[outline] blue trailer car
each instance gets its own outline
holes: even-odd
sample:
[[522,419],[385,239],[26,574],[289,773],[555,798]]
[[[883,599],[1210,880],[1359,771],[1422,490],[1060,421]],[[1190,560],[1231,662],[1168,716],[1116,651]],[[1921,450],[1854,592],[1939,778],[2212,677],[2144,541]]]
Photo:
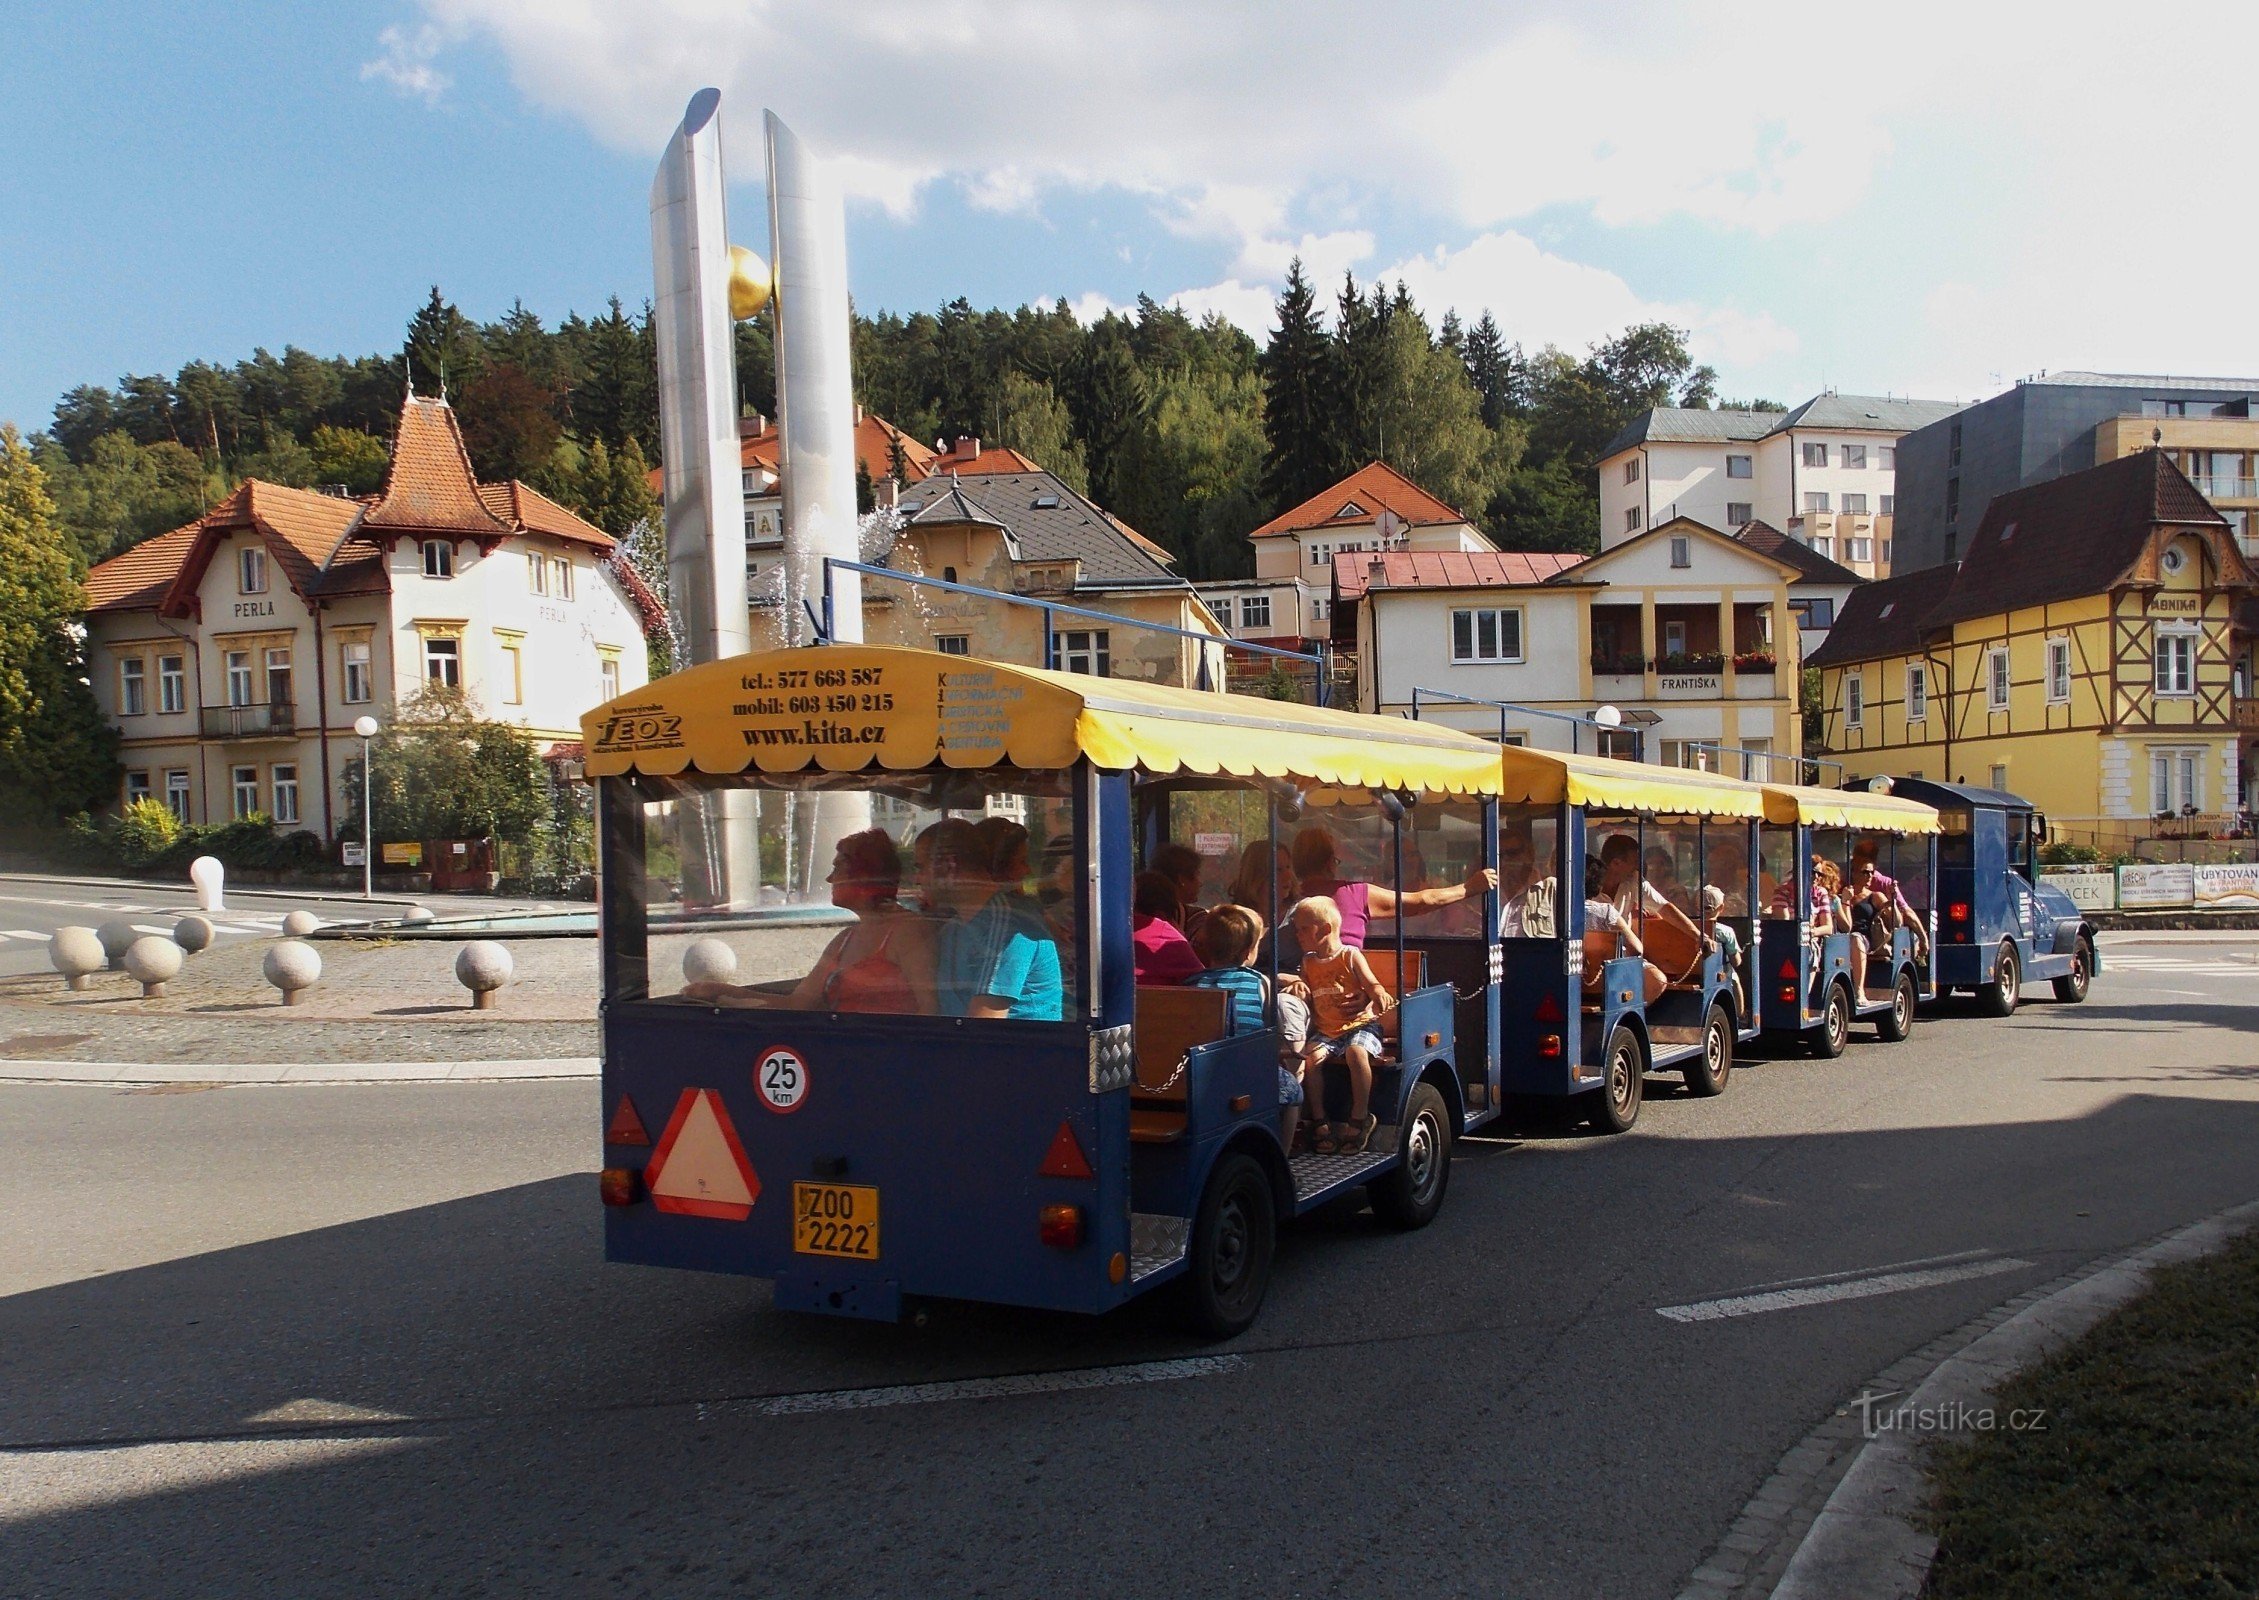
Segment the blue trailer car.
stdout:
[[2039,881],[2035,856],[2046,835],[2046,824],[2030,802],[2010,792],[1915,778],[1889,778],[1890,794],[1934,807],[1941,817],[1937,901],[1940,908],[1933,976],[1940,992],[1963,990],[1975,993],[1986,1011],[1999,1017],[2013,1014],[2026,981],[2049,980],[2059,1001],[2082,1002],[2099,967],[2094,927],[2071,898]]
[[[1391,1222],[1418,1227],[1441,1205],[1456,1136],[1495,1111],[1498,1069],[1488,1042],[1463,1056],[1453,984],[1426,982],[1413,953],[1388,965],[1402,992],[1372,1095],[1379,1130],[1355,1154],[1289,1154],[1274,1011],[1240,1029],[1226,991],[1140,982],[1131,906],[1142,785],[1239,785],[1271,816],[1301,807],[1380,808],[1394,827],[1425,798],[1470,806],[1487,838],[1500,779],[1496,746],[1436,726],[877,646],[760,653],[693,668],[614,701],[584,718],[588,770],[600,793],[605,1243],[610,1260],[766,1277],[783,1308],[892,1320],[913,1297],[947,1297],[1097,1314],[1175,1283],[1196,1326],[1223,1337],[1251,1325],[1265,1297],[1278,1221],[1362,1187]],[[833,898],[858,916],[841,943],[777,953],[791,934],[753,918],[755,840],[773,875],[788,850],[831,862]],[[731,957],[782,979],[741,985],[714,975]]]
[[[1803,1038],[1822,1057],[1840,1057],[1856,1020],[1872,1020],[1881,1040],[1898,1043],[1910,1035],[1920,1002],[1933,997],[1934,899],[1938,813],[1929,806],[1894,795],[1769,783],[1764,785],[1766,817],[1760,843],[1768,905],[1759,945],[1761,1014],[1766,1032]],[[1811,896],[1815,865],[1823,860],[1836,868],[1843,886],[1835,907],[1863,898],[1868,904],[1857,928],[1831,911],[1822,919]],[[1864,857],[1874,875],[1864,896],[1853,893],[1854,862]],[[1888,941],[1871,941],[1866,921],[1879,912],[1887,926]]]

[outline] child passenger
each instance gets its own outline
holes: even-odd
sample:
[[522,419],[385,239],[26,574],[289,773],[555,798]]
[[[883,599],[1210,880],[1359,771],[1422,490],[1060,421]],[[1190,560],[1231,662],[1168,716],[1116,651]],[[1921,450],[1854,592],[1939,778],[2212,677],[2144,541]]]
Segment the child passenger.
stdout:
[[[1292,928],[1304,953],[1300,972],[1311,993],[1312,1035],[1303,1052],[1305,1086],[1310,1092],[1314,1151],[1321,1154],[1362,1152],[1378,1123],[1369,1110],[1373,1059],[1384,1050],[1379,1019],[1395,999],[1377,978],[1362,951],[1341,942],[1342,914],[1331,896],[1313,895],[1298,902],[1291,915]],[[1352,1099],[1350,1121],[1346,1126],[1323,1123],[1323,1084],[1311,1073],[1338,1052],[1349,1072]]]
[[[1250,908],[1228,904],[1211,911],[1192,941],[1208,967],[1185,981],[1187,986],[1217,988],[1230,996],[1229,1029],[1234,1035],[1261,1030],[1266,1024],[1267,976],[1253,966],[1265,932],[1260,917]],[[1276,999],[1280,1040],[1279,1089],[1281,1113],[1281,1143],[1291,1149],[1305,1093],[1301,1077],[1301,1058],[1308,1039],[1310,1012],[1305,998],[1282,987]]]

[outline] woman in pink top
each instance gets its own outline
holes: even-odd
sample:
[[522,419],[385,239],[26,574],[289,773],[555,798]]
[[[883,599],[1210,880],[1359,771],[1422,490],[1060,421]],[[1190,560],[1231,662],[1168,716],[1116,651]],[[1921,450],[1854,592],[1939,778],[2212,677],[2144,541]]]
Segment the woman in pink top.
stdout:
[[1175,985],[1208,967],[1179,926],[1184,912],[1173,883],[1160,873],[1149,871],[1137,875],[1133,892],[1133,959],[1136,984],[1145,985]]
[[1340,940],[1352,949],[1364,946],[1370,922],[1455,904],[1495,886],[1496,874],[1480,865],[1470,870],[1462,883],[1400,893],[1365,881],[1341,881],[1338,876],[1338,844],[1330,832],[1322,826],[1311,826],[1298,833],[1292,849],[1292,863],[1301,894],[1330,896],[1341,913]]

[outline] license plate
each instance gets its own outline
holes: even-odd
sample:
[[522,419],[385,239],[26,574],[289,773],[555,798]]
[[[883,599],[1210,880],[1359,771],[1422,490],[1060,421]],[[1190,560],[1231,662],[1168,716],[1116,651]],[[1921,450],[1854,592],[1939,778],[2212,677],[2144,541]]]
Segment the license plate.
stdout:
[[880,1255],[879,1191],[876,1187],[795,1182],[793,1248],[797,1253],[874,1260]]

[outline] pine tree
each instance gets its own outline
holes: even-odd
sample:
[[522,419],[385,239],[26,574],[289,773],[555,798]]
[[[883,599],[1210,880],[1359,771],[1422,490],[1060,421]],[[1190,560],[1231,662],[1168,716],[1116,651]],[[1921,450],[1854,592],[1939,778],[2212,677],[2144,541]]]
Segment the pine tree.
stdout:
[[1480,397],[1483,420],[1488,427],[1498,428],[1506,418],[1521,410],[1515,379],[1516,351],[1509,352],[1492,315],[1487,309],[1466,339],[1463,355],[1468,374]]
[[435,397],[460,390],[484,363],[477,328],[433,285],[427,301],[412,317],[408,330],[406,349],[409,374],[418,393]]
[[1149,398],[1122,324],[1111,318],[1099,328],[1085,368],[1081,388],[1080,420],[1088,468],[1090,493],[1100,506],[1123,515],[1135,473],[1134,464],[1149,422]]
[[71,555],[54,522],[43,474],[12,424],[0,425],[0,824],[48,823],[112,800],[120,781],[117,731],[104,720],[86,680],[86,668],[73,624],[86,599],[74,576]]
[[1334,453],[1327,434],[1330,413],[1328,340],[1315,310],[1315,295],[1298,257],[1291,262],[1286,286],[1276,305],[1277,326],[1259,363],[1263,385],[1265,449],[1260,480],[1261,502],[1275,514],[1319,492],[1333,479]]

